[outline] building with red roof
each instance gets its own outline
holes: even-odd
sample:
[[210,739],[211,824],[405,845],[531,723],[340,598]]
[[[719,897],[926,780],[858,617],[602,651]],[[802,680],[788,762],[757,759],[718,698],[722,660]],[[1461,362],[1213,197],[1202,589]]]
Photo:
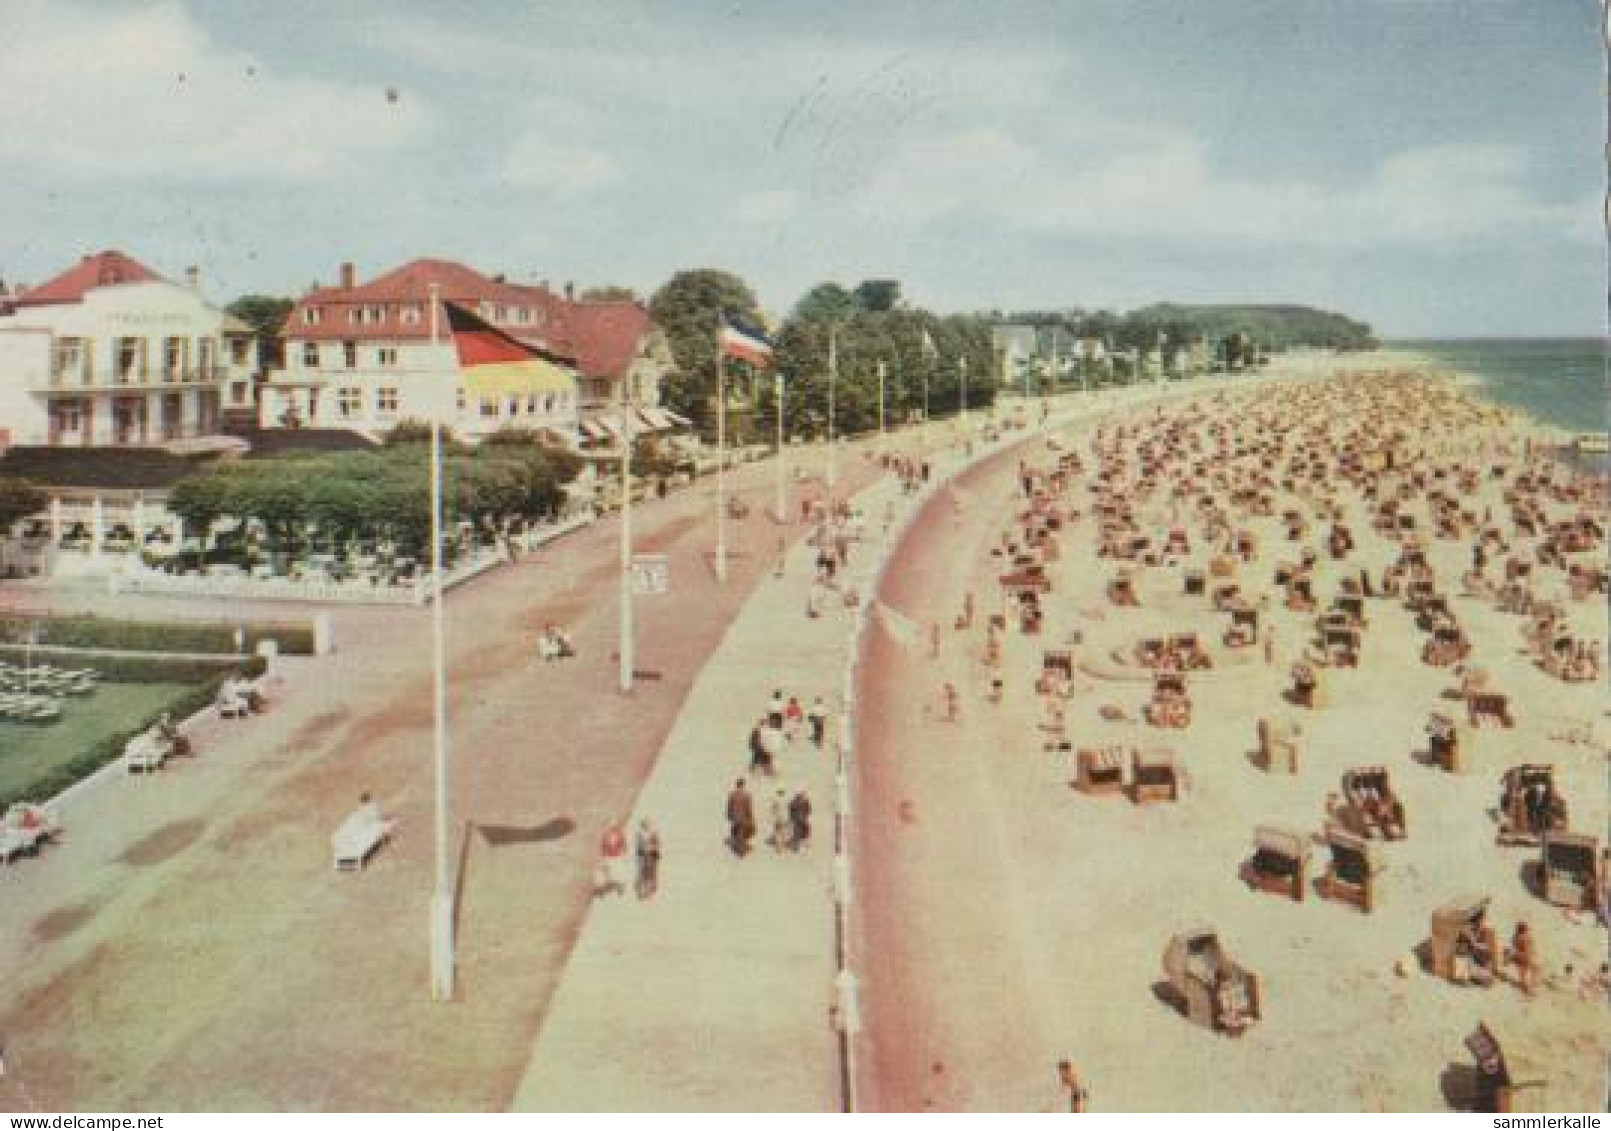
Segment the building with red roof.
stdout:
[[250,406],[258,363],[257,344],[250,328],[202,296],[197,272],[189,268],[184,283],[174,283],[121,251],[109,250],[86,256],[46,282],[0,298],[0,412],[13,444],[94,447],[164,447],[192,450],[216,440],[221,409],[227,405]]
[[[505,428],[546,429],[576,440],[607,434],[594,419],[612,414],[624,381],[635,402],[646,410],[641,427],[659,430],[672,422],[656,410],[660,377],[672,364],[667,344],[642,305],[629,301],[578,301],[542,285],[515,283],[448,260],[421,258],[360,283],[351,264],[341,264],[336,286],[315,286],[297,301],[285,323],[285,366],[270,375],[261,403],[260,422],[264,428],[309,425],[379,432],[406,420],[437,420],[471,439]],[[507,370],[491,383],[464,366],[446,316],[449,306],[524,347],[530,355],[518,378]]]

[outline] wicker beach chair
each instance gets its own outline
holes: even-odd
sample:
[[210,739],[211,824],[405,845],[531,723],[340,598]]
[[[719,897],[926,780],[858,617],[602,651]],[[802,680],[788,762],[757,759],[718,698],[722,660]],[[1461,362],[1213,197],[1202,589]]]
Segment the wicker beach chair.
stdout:
[[1299,832],[1260,825],[1254,832],[1254,852],[1241,868],[1242,879],[1253,889],[1284,895],[1296,902],[1302,902],[1307,881],[1307,869],[1311,854],[1307,836]]
[[1367,840],[1340,829],[1327,829],[1326,844],[1331,858],[1317,888],[1323,898],[1351,904],[1368,914],[1375,908],[1375,878],[1382,867],[1374,856],[1374,848]]
[[1238,1035],[1250,1024],[1262,1017],[1261,983],[1258,977],[1235,962],[1226,951],[1213,928],[1197,928],[1172,936],[1164,954],[1162,964],[1169,993],[1189,1021],[1214,1031]]

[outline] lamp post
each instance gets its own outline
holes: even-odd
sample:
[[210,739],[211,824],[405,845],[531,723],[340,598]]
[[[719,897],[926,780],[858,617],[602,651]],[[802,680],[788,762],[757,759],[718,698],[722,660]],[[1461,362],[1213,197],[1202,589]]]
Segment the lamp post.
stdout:
[[776,404],[776,434],[777,456],[776,481],[776,507],[777,521],[781,524],[788,522],[785,462],[785,381],[782,372],[774,373],[774,392]]
[[880,360],[877,364],[877,370],[879,394],[879,423],[880,441],[881,447],[885,437],[886,429],[886,366],[884,361]]
[[828,361],[829,376],[828,391],[828,421],[826,483],[831,509],[836,483],[835,427],[837,362],[836,326],[830,326]]
[[432,996],[438,1000],[452,1000],[454,989],[454,964],[453,897],[447,857],[448,827],[448,776],[442,568],[442,478],[440,419],[434,415],[431,424],[431,552],[432,588],[434,768],[435,790],[435,885],[432,902],[431,957]]
[[633,435],[631,416],[632,403],[628,393],[629,376],[624,376],[621,385],[621,489],[622,493],[620,550],[619,689],[622,694],[628,694],[633,690],[634,670],[634,640],[632,574],[632,476],[631,470]]
[[719,582],[725,582],[727,574],[726,521],[725,466],[725,418],[726,414],[725,397],[723,355],[719,342],[716,364],[717,424],[718,465],[717,472],[717,540],[715,563],[715,574]]

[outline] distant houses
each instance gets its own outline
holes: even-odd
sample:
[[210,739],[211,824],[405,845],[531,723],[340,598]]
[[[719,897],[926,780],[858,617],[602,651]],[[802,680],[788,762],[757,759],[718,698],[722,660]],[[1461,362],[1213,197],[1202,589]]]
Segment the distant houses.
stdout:
[[[547,433],[573,448],[611,441],[620,430],[619,402],[625,387],[638,435],[668,431],[682,422],[659,407],[661,378],[673,365],[669,346],[641,303],[620,299],[584,300],[540,285],[514,283],[444,259],[416,259],[360,284],[350,263],[341,265],[336,286],[315,287],[295,301],[282,331],[284,366],[263,372],[253,329],[203,297],[194,268],[178,284],[120,251],[91,254],[43,284],[0,296],[0,447],[162,448],[179,454],[241,445],[229,432],[287,429],[339,429],[375,436],[406,420],[437,421],[472,440],[509,427]],[[450,303],[532,350],[537,360],[515,374],[465,374],[444,315]]]
[[194,268],[178,284],[117,250],[89,255],[43,284],[0,297],[0,431],[0,444],[87,447],[168,447],[174,451],[197,450],[218,434],[223,408],[251,405],[258,360],[252,329],[203,297]]
[[[360,284],[350,263],[341,266],[336,287],[315,287],[296,302],[284,326],[285,366],[267,375],[259,406],[259,426],[266,429],[310,426],[382,432],[405,420],[438,421],[471,440],[508,427],[544,431],[580,445],[608,437],[614,427],[623,381],[639,416],[634,422],[639,433],[665,431],[677,422],[658,409],[660,379],[671,366],[670,348],[642,306],[631,300],[580,300],[539,285],[513,283],[447,260],[417,259]],[[447,304],[465,310],[500,333],[534,350],[540,357],[516,379],[506,374],[496,381],[463,373],[445,313]]]

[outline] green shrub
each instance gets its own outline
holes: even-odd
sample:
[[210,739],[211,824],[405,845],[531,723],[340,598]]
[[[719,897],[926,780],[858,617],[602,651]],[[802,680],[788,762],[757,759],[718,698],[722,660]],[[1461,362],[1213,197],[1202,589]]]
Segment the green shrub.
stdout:
[[260,640],[277,640],[281,654],[311,655],[315,638],[311,626],[275,623],[126,621],[89,616],[79,616],[38,619],[9,616],[0,618],[0,642],[18,642],[37,623],[43,645],[65,648],[85,648],[121,651],[210,653],[234,654],[236,628],[245,628],[245,651],[254,652]]
[[[121,757],[128,742],[154,725],[163,714],[169,713],[176,722],[188,718],[215,700],[223,680],[235,670],[234,665],[214,665],[207,671],[204,682],[177,695],[164,706],[149,712],[137,725],[106,735],[81,754],[44,772],[20,788],[0,793],[0,811],[17,801],[43,801],[56,795]],[[162,661],[161,679],[183,679],[174,670],[192,661]]]
[[[73,669],[92,668],[107,682],[129,683],[160,682],[190,683],[211,679],[251,664],[237,664],[232,657],[194,659],[156,656],[86,655],[82,653],[38,647],[32,649],[31,663]],[[0,645],[0,658],[12,664],[22,664],[28,659],[20,646]]]

